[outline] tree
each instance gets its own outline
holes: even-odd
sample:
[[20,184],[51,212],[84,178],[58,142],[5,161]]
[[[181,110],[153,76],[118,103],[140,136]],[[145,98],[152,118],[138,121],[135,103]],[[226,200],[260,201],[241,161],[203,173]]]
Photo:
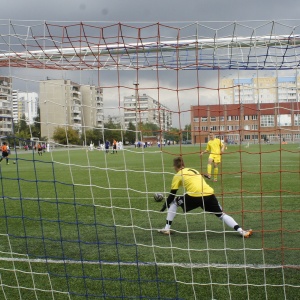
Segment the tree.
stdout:
[[169,131],[164,133],[164,138],[167,140],[174,141],[178,144],[181,139],[181,135],[183,134],[180,134],[180,130],[177,128],[170,128],[170,130]]
[[80,143],[79,132],[70,127],[67,128],[67,130],[64,128],[60,127],[56,127],[53,134],[53,139],[57,142],[64,145],[70,144],[77,145]]
[[16,124],[14,129],[15,133],[15,136],[20,139],[29,140],[31,138],[30,129],[25,120],[26,118],[24,113],[21,118],[17,124]]
[[125,137],[125,141],[129,142],[130,144],[134,144],[135,142],[136,135],[135,132],[135,127],[132,122],[129,122],[128,127],[127,131],[126,129]]
[[182,141],[191,140],[192,140],[191,127],[190,123],[189,125],[185,125],[184,131],[182,133]]
[[104,124],[104,139],[107,140],[111,141],[114,139],[118,141],[121,141],[122,139],[122,135],[121,124],[116,124],[114,123],[110,120],[109,122]]
[[35,124],[31,125],[31,133],[33,137],[37,137],[37,138],[41,139],[41,135],[40,120],[40,109],[39,107],[37,111],[37,115],[34,119],[34,123]]
[[141,123],[139,126],[139,128],[142,132],[144,137],[145,136],[155,136],[159,135],[160,131],[160,127],[155,124],[151,123]]
[[83,142],[88,145],[88,144],[92,142],[92,143],[97,144],[98,142],[103,143],[103,138],[102,129],[100,128],[95,128],[93,129],[86,130],[84,131],[86,132],[82,133],[81,140]]

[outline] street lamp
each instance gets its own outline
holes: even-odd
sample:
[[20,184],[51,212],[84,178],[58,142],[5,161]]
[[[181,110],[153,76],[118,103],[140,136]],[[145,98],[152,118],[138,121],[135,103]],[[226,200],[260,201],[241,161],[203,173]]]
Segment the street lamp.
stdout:
[[136,102],[135,105],[135,109],[136,125],[136,144],[138,141],[138,86],[139,84],[136,80],[135,82],[133,82],[134,87],[135,85],[135,98]]

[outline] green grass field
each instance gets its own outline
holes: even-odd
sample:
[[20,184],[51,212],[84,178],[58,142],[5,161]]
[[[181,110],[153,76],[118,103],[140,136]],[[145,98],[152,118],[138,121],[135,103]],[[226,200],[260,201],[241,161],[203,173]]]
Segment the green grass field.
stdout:
[[207,155],[199,159],[200,146],[171,146],[163,148],[163,153],[157,148],[138,149],[128,148],[113,155],[98,151],[73,150],[57,149],[40,157],[30,152],[12,153],[9,166],[3,160],[0,168],[2,196],[0,211],[0,249],[1,299],[180,299],[299,299],[300,288],[299,263],[300,251],[299,222],[300,202],[300,153],[299,144],[271,145],[229,146],[223,158],[218,182],[210,182],[224,210],[231,215],[245,228],[253,228],[254,236],[245,240],[213,216],[206,214],[200,209],[184,214],[179,210],[172,227],[174,233],[169,237],[156,233],[165,223],[166,213],[158,212],[163,204],[153,201],[154,192],[168,193],[173,175],[172,160],[176,155],[182,154],[187,165],[206,173]]

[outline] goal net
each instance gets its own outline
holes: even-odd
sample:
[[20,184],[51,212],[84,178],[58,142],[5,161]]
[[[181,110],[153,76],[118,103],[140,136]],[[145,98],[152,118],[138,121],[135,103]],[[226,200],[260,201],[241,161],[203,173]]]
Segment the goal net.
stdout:
[[[299,296],[299,236],[300,122],[299,25],[293,21],[214,23],[132,23],[7,21],[2,19],[0,26],[0,121],[2,156],[0,171],[2,200],[0,207],[0,298],[9,299],[295,299]],[[212,215],[199,208],[185,213],[179,208],[172,224],[170,236],[158,233],[165,225],[168,211],[160,211],[169,194],[174,173],[173,158],[183,157],[186,166],[203,174],[211,173],[211,179],[207,179],[224,211],[243,228],[253,230],[253,235],[248,240]],[[208,165],[208,154],[201,155],[209,140],[210,132],[225,145],[220,164]],[[165,199],[158,203],[152,196],[156,193],[162,193]],[[4,155],[5,146],[9,146],[9,156]],[[183,195],[185,190],[179,189],[177,195]]]

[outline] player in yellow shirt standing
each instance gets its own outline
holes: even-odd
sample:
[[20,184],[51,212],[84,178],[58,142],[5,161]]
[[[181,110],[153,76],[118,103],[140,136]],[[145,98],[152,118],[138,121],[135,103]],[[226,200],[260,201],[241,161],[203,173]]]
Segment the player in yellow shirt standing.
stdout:
[[201,157],[204,153],[210,152],[209,158],[208,159],[207,172],[208,173],[203,176],[209,179],[211,179],[212,169],[212,163],[214,163],[214,179],[215,183],[217,181],[218,171],[218,166],[221,161],[221,154],[224,152],[225,148],[224,142],[223,144],[220,139],[216,138],[212,132],[210,132],[209,135],[209,140],[207,144],[206,150],[200,153]]
[[[232,217],[223,212],[222,208],[214,194],[214,190],[207,184],[201,174],[197,170],[190,168],[186,168],[181,157],[178,157],[173,160],[173,165],[176,172],[173,178],[171,186],[171,190],[167,199],[160,211],[164,211],[168,206],[168,210],[165,228],[158,231],[160,233],[170,235],[171,233],[171,226],[176,214],[178,206],[182,208],[184,212],[188,212],[196,208],[200,207],[205,211],[214,214],[227,225],[237,231],[242,237],[247,238],[252,235],[252,229],[244,231]],[[180,186],[183,186],[185,195],[176,197],[176,193]]]

